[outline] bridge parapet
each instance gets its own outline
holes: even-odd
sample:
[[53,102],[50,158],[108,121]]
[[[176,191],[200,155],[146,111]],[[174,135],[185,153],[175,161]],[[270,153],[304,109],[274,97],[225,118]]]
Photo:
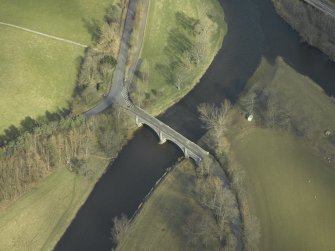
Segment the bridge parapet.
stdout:
[[138,127],[141,127],[144,123],[153,130],[157,135],[159,139],[159,143],[162,144],[169,140],[175,144],[181,149],[184,154],[185,158],[192,158],[198,166],[206,155],[208,155],[208,152],[204,150],[199,146],[186,138],[168,126],[157,119],[148,114],[140,108],[133,106],[132,108],[127,110],[135,116],[135,121]]

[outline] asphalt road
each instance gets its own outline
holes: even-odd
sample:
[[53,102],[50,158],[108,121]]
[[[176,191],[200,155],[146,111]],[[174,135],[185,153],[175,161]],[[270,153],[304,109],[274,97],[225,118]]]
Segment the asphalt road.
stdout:
[[133,27],[133,24],[137,2],[136,0],[130,0],[129,3],[124,29],[122,36],[120,48],[116,67],[113,75],[111,87],[107,97],[98,105],[90,110],[84,113],[84,116],[89,117],[93,115],[97,114],[103,111],[110,106],[115,102],[123,102],[121,93],[124,85],[124,81],[126,65],[127,62],[128,52],[130,46],[129,42]]
[[329,16],[335,17],[335,5],[330,4],[329,2],[316,0],[303,0],[307,3],[313,6],[326,14],[331,15]]

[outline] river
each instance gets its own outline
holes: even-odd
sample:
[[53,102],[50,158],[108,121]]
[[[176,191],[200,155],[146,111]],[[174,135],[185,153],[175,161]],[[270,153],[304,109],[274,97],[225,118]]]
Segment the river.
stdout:
[[[289,27],[276,13],[270,0],[219,0],[225,12],[225,19],[228,25],[228,32],[224,40],[223,46],[200,82],[189,94],[159,117],[163,121],[193,141],[197,141],[204,134],[204,130],[197,116],[196,107],[203,102],[220,103],[225,98],[235,101],[249,79],[257,68],[262,56],[272,60],[279,55],[295,69],[299,72],[309,77],[321,86],[328,95],[335,95],[335,64],[329,61],[327,57],[318,50],[300,42],[298,34]],[[182,154],[179,149],[169,142],[159,146],[157,136],[149,129],[144,127],[137,131],[134,138],[125,146],[116,160],[95,186],[93,191],[57,245],[55,250],[97,250],[102,251],[111,249],[110,231],[112,218],[123,213],[129,216],[133,215],[139,205],[151,188],[162,175]]]

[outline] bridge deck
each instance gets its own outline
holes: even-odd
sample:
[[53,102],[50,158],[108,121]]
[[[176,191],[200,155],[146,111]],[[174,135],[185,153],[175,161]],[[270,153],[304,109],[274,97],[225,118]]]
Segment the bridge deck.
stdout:
[[156,118],[150,115],[146,112],[140,108],[133,105],[129,105],[128,101],[127,104],[127,110],[132,114],[140,118],[143,123],[146,124],[152,128],[156,131],[161,131],[165,136],[168,140],[170,140],[176,144],[180,146],[184,146],[189,151],[190,151],[198,156],[202,159],[207,155],[208,155],[208,152],[201,148],[200,146],[189,140],[181,134],[176,131],[167,125]]

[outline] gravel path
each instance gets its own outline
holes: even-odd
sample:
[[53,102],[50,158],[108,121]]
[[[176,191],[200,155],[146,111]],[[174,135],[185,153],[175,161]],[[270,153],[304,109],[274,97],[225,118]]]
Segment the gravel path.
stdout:
[[50,38],[51,39],[57,40],[60,41],[71,44],[85,48],[89,46],[77,42],[62,38],[58,37],[43,33],[26,28],[19,26],[8,23],[2,22],[0,22],[0,26],[1,25],[5,26],[22,30],[28,32],[38,35]]

